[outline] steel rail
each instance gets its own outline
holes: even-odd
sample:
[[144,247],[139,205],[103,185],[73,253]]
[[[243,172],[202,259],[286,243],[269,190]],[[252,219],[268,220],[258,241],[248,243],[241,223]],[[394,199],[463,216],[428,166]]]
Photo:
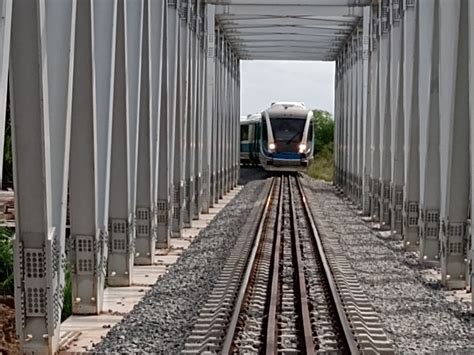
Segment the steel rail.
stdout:
[[273,258],[271,271],[272,277],[271,277],[270,300],[268,311],[266,335],[265,353],[268,355],[276,354],[277,350],[277,330],[278,332],[277,323],[277,308],[279,301],[279,275],[281,239],[282,220],[283,200],[283,189],[285,176],[281,176],[281,180],[278,207],[276,220],[277,222],[277,227],[275,231],[275,235],[273,253]]
[[360,352],[349,322],[345,312],[344,307],[338,293],[337,287],[331,269],[324,252],[324,248],[315,222],[309,206],[299,177],[296,178],[299,192],[300,192],[305,213],[311,228],[313,239],[320,259],[324,269],[324,274],[330,288],[332,298],[338,314],[339,320],[344,336],[345,345],[351,354],[360,354]]
[[270,207],[273,202],[274,189],[276,188],[276,178],[273,179],[260,220],[258,228],[256,233],[254,242],[247,265],[248,265],[242,280],[241,284],[230,323],[226,333],[226,337],[221,352],[223,354],[230,354],[233,346],[233,343],[240,316],[249,285],[250,279],[255,266],[257,254],[261,246],[261,241],[263,232],[266,228],[268,221]]
[[289,180],[289,190],[291,214],[291,220],[293,235],[293,253],[295,261],[296,275],[296,280],[298,285],[299,307],[299,311],[301,319],[303,335],[304,354],[315,354],[315,347],[313,339],[313,334],[308,303],[308,297],[306,289],[306,284],[303,261],[301,253],[301,246],[298,231],[296,212],[292,185]]

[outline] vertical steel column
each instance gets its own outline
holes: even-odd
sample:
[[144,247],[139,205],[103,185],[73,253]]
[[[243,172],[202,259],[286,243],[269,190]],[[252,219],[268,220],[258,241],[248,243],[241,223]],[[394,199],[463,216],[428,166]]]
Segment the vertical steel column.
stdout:
[[205,62],[205,85],[204,87],[205,107],[203,119],[203,133],[202,140],[203,148],[202,169],[203,189],[202,212],[209,213],[209,209],[213,203],[213,176],[214,172],[213,167],[213,123],[215,100],[215,56],[216,48],[215,25],[215,5],[205,4],[205,26],[206,30],[205,37],[205,45],[206,53],[204,58]]
[[[178,118],[178,113],[177,109],[178,105],[179,88],[178,82],[179,62],[179,37],[180,23],[178,10],[180,7],[180,0],[168,0],[168,15],[166,23],[167,39],[166,45],[167,57],[167,72],[168,80],[167,87],[168,97],[167,95],[168,113],[169,135],[167,141],[169,144],[169,169],[168,174],[169,184],[169,191],[167,195],[160,192],[158,213],[165,210],[159,207],[166,207],[167,213],[162,212],[161,216],[157,216],[157,220],[162,220],[161,229],[165,230],[169,228],[172,234],[174,220],[175,202],[175,177],[179,182],[179,176],[176,176],[175,170],[177,164],[175,164],[176,156],[176,130]],[[178,193],[180,190],[178,182]],[[160,169],[161,174],[165,173]],[[158,231],[157,236],[161,235]],[[160,182],[162,180],[160,175]]]
[[340,76],[341,68],[341,56],[339,55],[336,61],[335,78],[335,101],[334,108],[335,114],[334,116],[335,120],[334,145],[335,149],[334,162],[334,172],[333,183],[337,188],[341,188],[340,173],[341,168],[340,163],[340,157],[341,147],[340,136],[341,118],[340,113],[342,102],[341,104],[340,96],[341,80]]
[[363,126],[362,115],[362,44],[362,28],[357,28],[357,33],[356,37],[357,41],[356,54],[357,58],[355,66],[356,74],[356,112],[356,135],[355,140],[356,144],[355,151],[355,202],[358,208],[361,208],[361,180],[362,161],[361,157],[362,131]]
[[350,55],[350,66],[348,71],[349,81],[349,86],[348,88],[349,92],[350,108],[348,117],[350,125],[349,131],[350,137],[348,160],[349,166],[348,170],[349,174],[349,195],[354,203],[356,200],[356,178],[357,156],[357,93],[357,36],[353,35],[351,40]]
[[380,154],[381,151],[380,146],[381,141],[380,132],[381,121],[380,108],[380,104],[381,98],[379,94],[380,88],[380,68],[381,46],[381,3],[372,6],[373,15],[372,20],[373,31],[372,38],[371,73],[371,161],[371,175],[370,179],[371,201],[371,209],[370,214],[374,221],[381,221],[380,210],[380,198],[381,194],[380,175],[381,177]]
[[361,91],[358,84],[361,82],[360,72],[361,52],[361,40],[359,34],[361,29],[357,28],[354,34],[354,47],[353,78],[354,78],[352,87],[353,103],[353,124],[354,128],[353,133],[353,152],[352,156],[353,162],[352,161],[353,171],[353,192],[352,192],[354,204],[359,207],[359,163],[360,139],[359,141],[361,127],[360,106]]
[[238,134],[235,129],[236,105],[236,88],[235,84],[236,80],[236,56],[234,52],[232,52],[230,72],[231,84],[230,82],[232,95],[231,98],[231,105],[230,128],[230,176],[230,189],[234,189],[236,185],[236,177],[235,173],[236,169],[235,162],[236,137]]
[[71,227],[71,246],[73,314],[97,314],[101,312],[108,251],[108,229],[112,111],[115,65],[115,53],[117,0],[103,1],[78,1],[75,52],[75,65],[73,89],[71,149],[69,192]]
[[351,138],[352,142],[350,159],[351,163],[351,193],[353,202],[357,205],[357,179],[358,157],[357,151],[358,141],[358,94],[359,96],[358,87],[358,54],[358,30],[357,28],[352,38],[351,75],[351,85],[350,89],[352,106],[351,111],[352,136]]
[[[176,89],[171,89],[171,85],[176,81],[170,77],[171,74],[169,70],[171,57],[176,54],[170,54],[170,50],[168,46],[168,5],[163,3],[150,2],[151,15],[150,19],[155,23],[150,33],[156,33],[155,38],[150,44],[150,48],[155,48],[152,64],[155,68],[154,75],[152,79],[153,84],[157,83],[156,99],[158,100],[157,114],[159,123],[157,129],[157,158],[158,158],[155,175],[156,191],[156,233],[156,248],[169,248],[169,240],[171,236],[171,197],[172,167],[171,157],[173,146],[173,136],[172,132],[173,120],[172,109],[170,102],[171,91]],[[160,72],[155,72],[158,67]],[[159,22],[158,28],[155,24]],[[161,18],[161,22],[156,20]],[[153,121],[156,121],[153,116]]]
[[185,158],[186,146],[185,136],[187,121],[187,114],[188,90],[189,58],[188,54],[189,50],[188,5],[188,0],[181,0],[178,7],[179,19],[179,26],[178,85],[178,98],[176,104],[175,141],[174,164],[174,173],[173,216],[172,233],[173,237],[181,237],[183,226],[185,196],[184,195],[184,171],[186,162]]
[[341,141],[342,145],[341,154],[341,191],[346,191],[346,187],[347,167],[346,168],[347,158],[346,156],[347,152],[347,142],[348,138],[347,125],[347,114],[349,103],[347,100],[347,82],[346,78],[347,72],[347,64],[348,60],[347,51],[347,46],[343,51],[342,56],[341,79],[341,108]]
[[391,157],[391,125],[390,104],[392,99],[390,70],[391,62],[391,43],[392,37],[390,33],[392,25],[392,21],[391,0],[382,0],[381,26],[380,55],[380,69],[379,78],[380,86],[379,90],[380,100],[380,165],[381,169],[380,174],[380,218],[380,227],[386,229],[390,229],[391,218],[389,205],[390,201]]
[[235,56],[231,47],[229,66],[229,89],[230,93],[229,98],[230,101],[229,108],[228,133],[229,145],[228,152],[229,150],[228,167],[228,192],[234,188],[234,171],[233,167],[234,159],[233,160],[234,154],[234,131],[233,129],[235,113],[235,94],[234,81],[235,77],[234,72],[235,60]]
[[419,222],[420,244],[420,259],[426,262],[437,263],[439,259],[439,219],[440,197],[440,167],[439,144],[440,131],[439,112],[439,33],[438,9],[436,5],[436,1],[418,1],[419,13],[418,19],[419,51],[418,64],[419,68],[418,87],[420,127],[420,139],[419,143],[420,159],[420,215]]
[[343,50],[340,56],[339,67],[339,80],[339,93],[338,97],[339,97],[338,103],[339,110],[338,114],[339,118],[339,186],[341,192],[344,188],[344,176],[345,172],[344,161],[345,139],[344,133],[345,125],[345,109],[346,109],[344,100],[345,88],[344,71],[345,73],[345,51]]
[[347,196],[351,196],[352,186],[352,162],[351,155],[352,157],[353,126],[352,128],[353,108],[352,72],[353,58],[353,40],[352,37],[348,44],[346,55],[346,63],[344,75],[345,77],[345,95],[344,100],[346,109],[345,112],[345,127],[347,136],[346,140],[344,156],[345,162],[345,172],[344,191]]
[[468,14],[467,2],[459,0],[449,1],[439,0],[439,23],[440,27],[439,38],[439,82],[444,84],[439,86],[440,122],[440,164],[441,200],[440,212],[441,228],[440,233],[441,251],[440,255],[441,267],[441,283],[449,288],[464,288],[466,284],[468,245],[467,223],[469,199],[469,179],[470,175],[469,156],[469,67],[467,59],[469,54],[468,43]]
[[474,281],[474,244],[473,239],[474,225],[473,227],[474,220],[473,216],[474,206],[474,135],[474,95],[473,97],[474,89],[474,2],[468,2],[468,25],[469,41],[468,45],[469,51],[469,87],[470,127],[470,158],[471,176],[470,184],[471,188],[470,195],[470,219],[471,223],[470,230],[470,254],[469,258],[470,268],[470,274],[471,302],[471,309],[474,309],[474,292],[472,292]]
[[418,88],[418,69],[419,65],[418,58],[419,45],[417,19],[420,15],[418,10],[414,3],[408,4],[407,2],[403,19],[404,53],[403,75],[404,95],[404,147],[405,145],[404,156],[405,160],[404,193],[403,237],[404,246],[409,250],[415,250],[419,248],[418,233],[419,205],[420,192],[419,151],[419,125]]
[[220,92],[220,107],[218,119],[219,121],[219,142],[220,156],[219,161],[220,171],[219,194],[219,198],[222,199],[225,194],[225,188],[226,180],[225,171],[226,149],[226,141],[225,132],[228,106],[227,105],[227,74],[228,48],[226,40],[224,36],[223,30],[221,30],[222,48],[221,66],[220,71],[221,75],[220,80],[221,89]]
[[224,194],[227,194],[230,190],[230,174],[229,169],[230,153],[229,155],[230,147],[230,140],[229,125],[231,114],[231,101],[232,97],[231,84],[231,67],[232,53],[231,48],[229,42],[226,45],[227,49],[226,64],[225,70],[226,78],[225,98],[226,100],[225,108],[226,110],[224,126],[224,146],[225,150],[224,159],[224,176],[225,180],[224,187]]
[[345,107],[343,99],[345,85],[343,76],[344,72],[344,53],[342,50],[339,58],[338,81],[338,102],[336,106],[338,109],[338,137],[338,167],[339,165],[338,174],[338,186],[341,192],[343,189],[343,185],[344,181],[343,177],[344,173],[344,161],[343,157],[344,147],[344,138],[343,134],[344,130],[344,111]]
[[199,219],[202,208],[203,189],[202,182],[203,166],[202,162],[204,153],[203,148],[204,144],[202,140],[203,136],[204,106],[205,78],[205,21],[204,4],[201,0],[197,0],[197,26],[196,30],[197,36],[197,49],[196,80],[196,101],[195,110],[196,120],[194,137],[195,147],[194,154],[195,174],[194,178],[195,184],[194,188],[195,194],[193,212],[193,219]]
[[236,80],[235,85],[236,89],[235,96],[236,103],[235,122],[235,164],[236,168],[235,177],[235,186],[237,186],[239,181],[240,175],[240,100],[241,96],[240,91],[241,93],[240,84],[240,59],[236,57]]
[[[166,34],[165,20],[167,5],[162,2],[151,2],[146,0],[144,6],[142,66],[141,85],[140,130],[138,165],[137,218],[135,264],[144,265],[153,264],[155,248],[169,248],[169,195],[168,144],[159,146],[163,139],[161,129],[163,129],[165,134],[164,141],[169,139],[167,132],[168,123],[167,106],[167,97],[163,97],[163,74],[166,78],[166,68],[163,63],[167,60],[164,54],[164,38]],[[165,114],[161,113],[164,106]]]
[[358,208],[362,208],[362,194],[363,186],[362,188],[363,178],[363,131],[364,127],[363,108],[363,100],[364,92],[363,87],[364,83],[363,74],[363,30],[361,27],[358,31],[358,42],[357,53],[358,57],[357,66],[357,195],[357,204]]
[[226,40],[224,36],[224,32],[221,30],[222,47],[222,51],[221,70],[220,68],[221,76],[220,80],[221,82],[220,103],[219,118],[218,116],[219,124],[219,132],[220,142],[219,146],[220,150],[220,157],[219,161],[220,167],[219,198],[220,199],[224,198],[225,193],[226,185],[225,187],[226,180],[225,176],[226,144],[225,130],[226,126],[227,112],[227,70],[228,52],[228,48]]
[[111,162],[110,195],[109,200],[109,219],[110,245],[108,261],[107,281],[110,286],[130,286],[132,282],[134,258],[135,236],[136,181],[137,163],[138,139],[137,140],[140,96],[141,62],[143,23],[143,1],[126,0],[118,2],[117,19],[115,78],[113,109]]
[[342,115],[343,119],[343,127],[342,125],[343,133],[342,135],[343,139],[343,143],[342,160],[343,164],[342,177],[342,184],[343,190],[347,195],[348,181],[348,157],[349,149],[348,151],[350,133],[349,128],[349,119],[350,105],[351,103],[349,94],[348,83],[348,70],[350,63],[349,47],[346,48],[343,54],[343,79],[342,77],[343,85],[343,96],[342,100],[343,106],[343,111]]
[[232,91],[233,95],[232,100],[233,104],[232,108],[231,127],[231,135],[232,141],[231,150],[231,188],[234,189],[237,185],[237,180],[236,169],[237,171],[236,158],[237,140],[239,133],[236,129],[236,118],[238,113],[236,92],[237,93],[236,83],[237,77],[237,58],[236,53],[233,53],[232,62]]
[[[65,232],[70,143],[72,86],[74,67],[74,50],[76,11],[76,1],[17,1],[13,3],[3,3],[3,14],[9,17],[4,19],[5,26],[11,23],[11,47],[10,88],[12,108],[12,130],[15,177],[16,233],[14,241],[14,268],[16,319],[16,330],[20,340],[21,354],[53,354],[58,348],[61,312],[63,301],[65,261]],[[1,64],[6,65],[4,57]]]
[[225,188],[224,193],[227,194],[231,189],[231,149],[232,145],[231,128],[232,117],[233,103],[232,72],[233,56],[232,49],[229,42],[227,45],[228,50],[227,59],[226,75],[227,79],[226,86],[226,114],[224,139],[226,152],[224,156],[225,160]]
[[183,215],[183,219],[184,227],[191,227],[193,216],[194,200],[195,196],[194,191],[195,186],[194,177],[195,168],[194,166],[195,160],[194,156],[195,144],[195,123],[197,120],[195,112],[196,98],[197,48],[197,17],[195,0],[190,0],[188,10],[189,45],[189,63],[187,92],[188,100],[185,108],[187,120],[185,133],[184,137],[186,142],[185,159],[185,190],[185,199]]
[[390,66],[390,87],[391,97],[390,101],[391,141],[391,178],[390,201],[391,227],[392,233],[401,237],[402,229],[403,197],[404,163],[404,115],[403,98],[404,94],[403,69],[404,48],[402,19],[403,13],[403,7],[402,0],[392,0],[391,9],[392,26],[390,32],[390,51],[391,55]]
[[361,186],[362,190],[361,193],[362,213],[367,216],[370,215],[370,177],[371,159],[370,155],[371,135],[371,115],[370,108],[371,104],[370,97],[370,82],[371,78],[370,71],[370,36],[371,10],[369,6],[365,6],[364,9],[362,33],[362,82],[361,86],[362,94],[362,114],[361,151],[361,166],[362,164],[361,175],[362,181]]
[[216,31],[216,73],[215,77],[216,81],[216,106],[215,114],[213,118],[213,168],[215,176],[214,179],[214,203],[218,203],[220,192],[220,182],[221,178],[220,173],[220,165],[221,147],[222,147],[220,139],[221,116],[222,96],[222,77],[221,73],[222,65],[222,55],[223,49],[222,44],[222,40],[219,27]]
[[12,11],[12,0],[0,0],[0,189],[3,184],[3,163],[4,149],[5,127],[6,115],[7,95],[8,75],[10,52],[11,31]]
[[224,188],[223,186],[224,180],[223,175],[224,169],[223,162],[224,148],[223,132],[225,113],[225,68],[226,52],[225,39],[222,31],[220,29],[219,43],[220,43],[218,72],[217,81],[219,90],[217,94],[218,100],[218,106],[216,121],[217,119],[217,153],[218,151],[217,160],[217,185],[216,204],[218,200],[223,198],[224,193],[223,192]]
[[235,130],[236,105],[236,89],[235,85],[236,77],[236,54],[232,51],[231,70],[231,86],[232,98],[231,96],[232,104],[231,108],[230,129],[230,189],[233,190],[236,184],[235,177],[235,168],[236,170],[235,161],[236,135],[238,134]]
[[234,189],[237,183],[236,178],[236,164],[235,158],[236,154],[235,151],[237,147],[236,139],[239,133],[236,131],[236,127],[235,123],[237,114],[237,103],[236,94],[237,90],[236,85],[237,72],[236,68],[237,64],[237,60],[236,53],[233,52],[232,58],[231,71],[231,76],[232,98],[232,112],[230,124],[231,124],[231,161],[230,165],[231,173],[231,189]]
[[154,200],[152,194],[152,182],[151,173],[152,169],[151,152],[152,147],[151,130],[150,97],[150,58],[149,53],[150,41],[149,26],[151,14],[149,7],[149,1],[145,0],[143,14],[143,35],[140,99],[140,105],[138,147],[137,180],[136,214],[137,222],[134,263],[137,265],[152,265],[154,260],[156,233],[154,228]]

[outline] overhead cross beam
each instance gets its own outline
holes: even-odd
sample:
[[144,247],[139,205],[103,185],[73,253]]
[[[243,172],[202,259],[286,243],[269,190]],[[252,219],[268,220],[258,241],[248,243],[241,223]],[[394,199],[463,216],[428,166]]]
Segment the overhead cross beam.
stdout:
[[[370,5],[371,0],[305,0],[301,1],[279,0],[265,0],[257,2],[248,0],[208,0],[207,3],[215,5],[216,24],[226,39],[237,52],[240,58],[253,59],[267,58],[272,59],[289,58],[285,52],[292,51],[291,59],[314,60],[313,51],[319,53],[317,60],[333,60],[356,26],[360,23],[365,6]],[[283,51],[283,56],[277,55]]]
[[272,6],[260,4],[238,5],[218,5],[216,8],[216,15],[229,15],[233,16],[248,15],[279,15],[283,14],[287,16],[362,16],[362,9],[358,7],[338,6],[325,5],[321,6],[315,5],[303,5],[299,6],[291,5],[274,5]]

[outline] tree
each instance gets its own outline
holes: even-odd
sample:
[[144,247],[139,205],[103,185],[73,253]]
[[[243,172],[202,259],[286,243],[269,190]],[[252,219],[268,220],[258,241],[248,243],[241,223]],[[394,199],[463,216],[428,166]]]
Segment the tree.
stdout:
[[322,152],[326,146],[334,141],[334,121],[332,116],[329,112],[321,110],[315,110],[313,111],[315,119],[314,129],[315,149],[315,154]]

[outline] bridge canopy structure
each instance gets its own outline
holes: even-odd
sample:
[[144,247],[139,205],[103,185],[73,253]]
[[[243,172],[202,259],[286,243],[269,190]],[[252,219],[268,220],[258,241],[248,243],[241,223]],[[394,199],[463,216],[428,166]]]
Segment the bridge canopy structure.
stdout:
[[[403,239],[405,248],[418,252],[422,263],[440,264],[443,286],[464,289],[472,284],[472,242],[471,223],[474,153],[474,1],[461,0],[0,0],[0,137],[4,136],[5,114],[10,106],[13,141],[16,216],[15,255],[16,325],[23,353],[54,353],[58,347],[66,268],[72,271],[73,314],[101,314],[104,285],[125,287],[131,284],[134,264],[153,265],[155,248],[168,248],[170,237],[177,237],[237,184],[239,172],[240,60],[320,60],[336,62],[335,107],[335,185],[350,197],[368,218]],[[70,220],[68,238],[65,233],[68,215]]]
[[313,0],[293,1],[279,0],[249,1],[245,0],[212,0],[207,3],[216,4],[216,23],[240,59],[245,60],[289,60],[334,61],[342,46],[359,23],[363,15],[363,5],[371,4],[369,0]]

